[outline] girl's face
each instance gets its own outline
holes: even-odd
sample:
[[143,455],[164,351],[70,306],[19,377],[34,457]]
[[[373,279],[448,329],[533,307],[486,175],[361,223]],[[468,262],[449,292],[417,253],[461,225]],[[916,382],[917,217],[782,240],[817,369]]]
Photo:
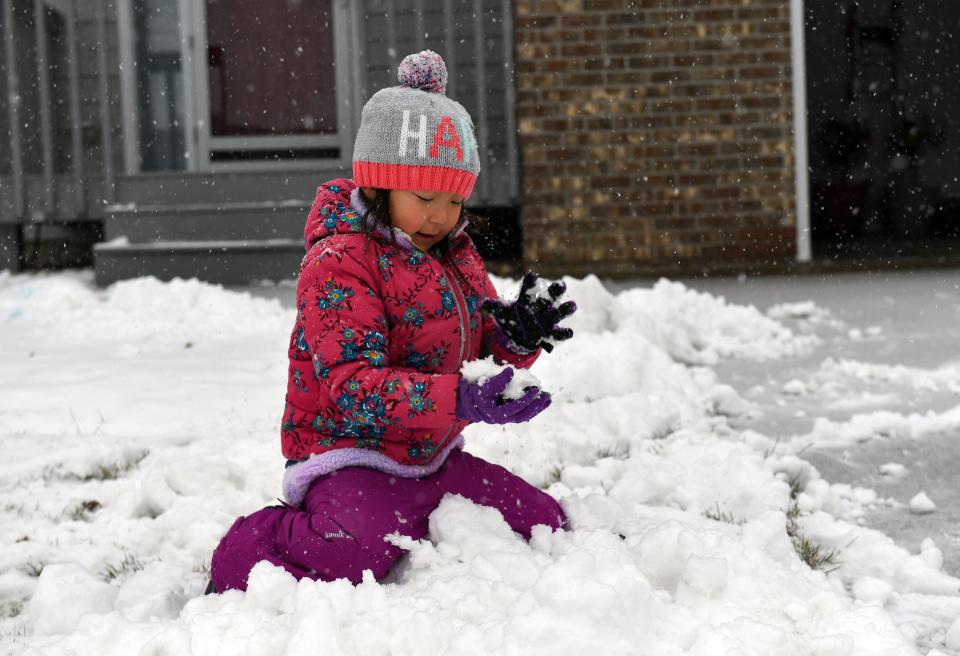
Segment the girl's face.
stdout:
[[[399,190],[391,190],[389,194],[389,213],[393,227],[397,227],[409,235],[417,247],[425,251],[440,242],[453,230],[461,214],[463,199],[461,195],[444,192],[430,192]],[[363,192],[369,199],[375,194],[373,188],[364,187]]]

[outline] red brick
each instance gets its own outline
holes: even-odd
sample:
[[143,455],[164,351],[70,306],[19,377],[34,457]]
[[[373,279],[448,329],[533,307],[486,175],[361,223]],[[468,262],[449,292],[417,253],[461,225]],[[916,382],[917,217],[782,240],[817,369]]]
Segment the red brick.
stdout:
[[630,275],[631,270],[701,266],[696,258],[722,258],[723,263],[788,261],[795,249],[791,139],[789,12],[772,0],[745,5],[738,0],[633,0],[519,0],[514,4],[517,17],[517,109],[524,184],[523,224],[526,259],[546,272],[580,274],[588,272]]

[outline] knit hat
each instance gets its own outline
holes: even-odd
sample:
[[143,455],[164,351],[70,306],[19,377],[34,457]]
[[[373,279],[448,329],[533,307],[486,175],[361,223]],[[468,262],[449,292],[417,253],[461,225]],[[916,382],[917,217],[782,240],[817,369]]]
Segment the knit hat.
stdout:
[[447,71],[443,59],[434,51],[427,50],[405,57],[398,68],[399,86],[383,89],[374,94],[364,106],[353,150],[354,181],[361,186],[429,192],[445,192],[470,196],[480,169],[480,164],[471,116],[460,104],[446,96]]

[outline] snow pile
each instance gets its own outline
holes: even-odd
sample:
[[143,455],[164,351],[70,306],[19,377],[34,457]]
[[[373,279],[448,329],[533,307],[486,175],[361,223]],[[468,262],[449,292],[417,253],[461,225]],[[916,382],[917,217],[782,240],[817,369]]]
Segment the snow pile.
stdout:
[[[777,304],[767,308],[766,315],[775,320],[784,322],[789,321],[795,322],[798,326],[807,330],[824,327],[834,330],[844,329],[845,324],[834,317],[828,309],[809,300],[807,301]],[[880,329],[875,327],[868,331],[871,336],[876,336],[880,334]]]
[[[722,356],[761,360],[774,359],[807,352],[821,341],[814,335],[798,335],[778,321],[767,317],[753,306],[740,306],[727,303],[723,298],[695,291],[678,282],[661,279],[651,289],[639,288],[629,289],[615,295],[607,291],[596,276],[589,275],[583,279],[564,277],[568,297],[576,300],[579,311],[564,322],[576,332],[611,333],[633,336],[639,334],[679,363],[699,365],[714,365]],[[515,299],[519,286],[517,282],[504,279],[493,279],[502,298]]]
[[883,410],[854,415],[845,421],[835,421],[822,417],[816,418],[812,429],[809,433],[792,437],[788,443],[798,450],[813,445],[835,447],[849,446],[875,439],[898,439],[903,440],[920,439],[933,435],[953,433],[960,429],[960,405],[943,412],[928,411],[923,413],[913,413],[905,414]]
[[[927,368],[871,362],[827,356],[813,373],[787,380],[780,388],[783,394],[792,397],[789,401],[791,408],[802,407],[805,413],[816,413],[814,424],[806,433],[793,436],[791,443],[797,448],[806,445],[825,447],[844,447],[876,439],[917,439],[931,435],[955,432],[960,426],[960,415],[956,406],[960,387],[960,364],[949,363],[933,368]],[[929,408],[921,412],[916,408]]]
[[[915,640],[893,621],[938,595],[943,610],[960,582],[942,573],[933,542],[914,555],[853,521],[877,495],[829,483],[776,439],[732,428],[728,420],[746,407],[736,390],[718,383],[711,365],[721,358],[774,359],[809,352],[820,338],[795,334],[773,317],[666,281],[612,296],[593,277],[565,282],[581,310],[567,321],[576,336],[539,360],[532,371],[555,402],[531,424],[507,427],[474,425],[466,433],[468,450],[509,467],[562,499],[574,530],[552,534],[541,529],[528,544],[512,533],[497,512],[450,496],[431,517],[430,542],[395,537],[410,553],[385,583],[300,582],[263,563],[253,572],[249,592],[202,597],[211,550],[235,518],[274,501],[280,490],[283,462],[277,447],[292,309],[202,283],[140,280],[97,291],[86,276],[0,276],[0,348],[14,356],[0,361],[0,438],[7,456],[0,469],[0,634],[16,649],[46,654],[101,653],[112,644],[122,653],[569,654],[912,654]],[[842,554],[828,576],[802,563],[786,530],[793,520],[802,536]],[[951,621],[938,616],[923,632],[943,636]]]
[[[827,357],[821,363],[815,374],[803,380],[793,378],[783,386],[783,393],[804,398],[808,405],[835,413],[862,410],[857,413],[840,418],[816,417],[808,433],[792,436],[788,442],[796,449],[811,446],[839,448],[878,439],[915,440],[934,435],[953,433],[960,429],[960,406],[949,407],[960,392],[960,363],[950,363],[930,369],[900,365],[893,365]],[[939,399],[938,406],[949,405],[945,410],[907,411],[918,406],[918,400],[929,401]],[[866,412],[871,407],[883,408]]]
[[[0,320],[10,370],[0,398],[0,435],[66,436],[113,435],[121,445],[128,435],[180,435],[182,439],[214,431],[225,436],[273,430],[276,410],[264,416],[258,397],[281,394],[286,374],[286,349],[292,315],[276,301],[257,298],[245,293],[227,293],[221,288],[194,280],[163,283],[151,277],[122,282],[101,291],[94,288],[90,273],[54,275],[0,276]],[[42,389],[45,402],[38,403],[37,395]],[[91,447],[84,442],[77,451]]]
[[593,653],[698,654],[730,653],[801,654],[903,654],[903,639],[876,604],[852,604],[820,575],[798,567],[780,529],[783,517],[771,512],[739,528],[709,525],[707,520],[657,508],[636,512],[633,532],[625,538],[595,527],[557,534],[538,529],[529,544],[513,534],[497,512],[449,496],[431,518],[432,543],[398,540],[412,551],[399,584],[381,585],[369,579],[355,588],[345,581],[331,583],[299,582],[264,562],[253,571],[247,595],[235,592],[190,600],[175,623],[154,622],[150,632],[115,613],[86,618],[81,632],[65,638],[58,648],[84,650],[94,635],[154,653],[284,653],[292,656],[322,653],[366,654],[513,653],[555,655]]
[[829,357],[822,363],[818,376],[823,382],[837,386],[854,383],[860,386],[863,382],[901,385],[917,391],[949,391],[953,393],[960,393],[960,364],[952,363],[933,369],[925,369],[900,365],[877,364],[844,359],[838,360]]
[[28,322],[36,328],[54,332],[58,340],[80,343],[90,340],[134,343],[140,348],[145,343],[167,345],[194,340],[199,342],[249,334],[255,323],[262,332],[290,332],[287,316],[277,301],[257,298],[247,294],[224,294],[223,289],[193,279],[162,282],[154,278],[143,278],[119,282],[102,291],[92,287],[92,275],[87,272],[50,275],[14,276],[7,273],[0,278],[0,317],[11,327]]

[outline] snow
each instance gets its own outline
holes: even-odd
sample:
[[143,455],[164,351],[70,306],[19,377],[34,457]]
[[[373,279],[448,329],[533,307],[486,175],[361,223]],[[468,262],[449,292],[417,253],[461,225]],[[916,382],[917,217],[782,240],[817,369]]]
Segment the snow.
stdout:
[[945,647],[952,650],[960,650],[960,616],[958,616],[947,631],[945,637]]
[[909,506],[912,513],[919,514],[925,514],[934,512],[936,509],[936,505],[925,492],[921,491],[910,499]]
[[[132,280],[99,291],[87,272],[0,276],[0,442],[0,643],[13,653],[476,654],[833,654],[877,656],[959,651],[960,580],[943,571],[943,552],[929,539],[914,553],[860,522],[877,506],[891,503],[868,488],[826,481],[802,456],[811,439],[856,447],[861,436],[911,440],[953,425],[955,412],[869,413],[828,420],[811,408],[815,428],[809,435],[771,435],[739,425],[757,409],[748,394],[720,381],[718,366],[734,359],[774,367],[791,358],[817,356],[827,335],[853,340],[840,320],[813,302],[777,305],[766,312],[666,280],[613,294],[594,277],[564,280],[580,310],[566,321],[576,336],[539,360],[530,374],[553,396],[553,404],[533,422],[515,426],[472,425],[465,433],[469,451],[508,467],[562,500],[573,529],[554,533],[540,526],[529,543],[513,533],[497,512],[451,495],[431,516],[429,539],[391,538],[410,552],[385,582],[299,582],[265,562],[254,568],[248,592],[203,596],[211,551],[236,517],[276,501],[283,471],[277,436],[286,378],[286,349],[295,309],[275,299],[191,281]],[[807,391],[790,399],[818,403],[826,381],[852,393],[860,371],[870,384],[923,377],[949,394],[950,374],[928,369],[842,369],[828,365],[820,382],[792,375]],[[802,536],[840,555],[827,571],[814,571],[799,559],[785,527],[794,504]],[[515,297],[518,281],[496,279],[501,295]],[[491,363],[475,363],[476,375],[491,375]]]
[[879,473],[884,476],[897,477],[903,476],[906,473],[907,469],[902,463],[884,463],[879,468]]
[[42,635],[74,632],[82,616],[94,613],[102,614],[112,611],[118,594],[118,589],[94,576],[81,565],[67,563],[47,565],[38,578],[37,584],[29,605],[29,610],[35,633]]
[[[497,364],[492,355],[487,358],[466,362],[462,366],[460,372],[464,379],[481,385],[505,369],[509,367]],[[518,399],[524,396],[525,390],[530,387],[540,387],[542,383],[527,369],[515,369],[512,377],[501,395],[504,399]]]

